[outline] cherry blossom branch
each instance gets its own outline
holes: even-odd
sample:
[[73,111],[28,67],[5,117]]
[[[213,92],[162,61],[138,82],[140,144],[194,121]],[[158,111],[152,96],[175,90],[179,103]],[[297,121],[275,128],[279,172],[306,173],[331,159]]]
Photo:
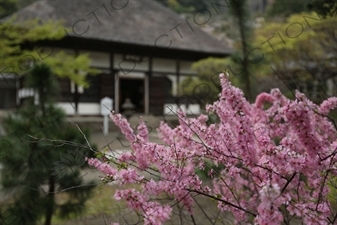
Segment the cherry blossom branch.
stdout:
[[188,191],[198,193],[198,194],[203,195],[210,198],[224,203],[230,206],[240,210],[255,217],[256,217],[256,214],[249,211],[241,207],[231,203],[227,201],[222,199],[215,196],[210,195],[206,193],[204,193],[200,191],[191,189],[187,189]]
[[297,174],[297,172],[294,172],[292,176],[288,179],[287,180],[286,184],[284,186],[281,191],[281,194],[283,194],[287,187],[291,182]]

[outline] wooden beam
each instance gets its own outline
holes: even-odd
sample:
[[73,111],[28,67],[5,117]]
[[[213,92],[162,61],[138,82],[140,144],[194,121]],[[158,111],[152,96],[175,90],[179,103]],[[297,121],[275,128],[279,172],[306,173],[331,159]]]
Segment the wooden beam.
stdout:
[[[75,91],[74,95],[75,111],[75,115],[78,115],[78,110],[79,98],[80,98],[78,90],[78,86],[75,82]],[[75,58],[76,57],[79,55],[79,51],[78,49],[74,49]],[[78,72],[76,69],[76,73]]]
[[115,110],[114,108],[115,113],[119,113],[119,96],[120,82],[120,78],[118,72],[116,72],[114,73],[115,79],[115,83],[114,81],[115,89]]
[[153,71],[153,59],[151,56],[149,59],[149,72],[145,74],[145,92],[145,113],[147,116],[150,112],[149,108],[150,104],[149,98],[150,92],[150,84],[149,86],[150,81]]

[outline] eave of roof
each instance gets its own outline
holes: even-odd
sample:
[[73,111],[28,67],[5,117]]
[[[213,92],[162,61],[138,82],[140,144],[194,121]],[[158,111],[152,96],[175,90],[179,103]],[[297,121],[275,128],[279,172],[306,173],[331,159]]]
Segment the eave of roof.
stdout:
[[35,43],[35,45],[42,46],[49,46],[57,48],[65,48],[69,49],[91,51],[113,53],[130,54],[149,57],[172,58],[184,60],[190,60],[194,61],[209,57],[225,57],[229,55],[221,52],[215,53],[210,54],[206,52],[183,49],[157,47],[144,45],[112,42],[73,37],[68,36],[61,40],[57,41],[42,41]]
[[196,25],[180,17],[179,15],[155,1],[151,0],[131,1],[120,1],[118,6],[117,1],[97,0],[85,0],[79,1],[71,0],[42,0],[34,3],[19,11],[15,14],[18,22],[30,19],[38,18],[42,21],[50,20],[64,20],[65,26],[70,28],[68,35],[73,40],[87,40],[91,43],[97,43],[98,40],[104,43],[115,43],[115,46],[139,46],[140,49],[148,46],[154,48],[174,52],[183,52],[208,56],[227,56],[233,51],[223,43],[203,31]]

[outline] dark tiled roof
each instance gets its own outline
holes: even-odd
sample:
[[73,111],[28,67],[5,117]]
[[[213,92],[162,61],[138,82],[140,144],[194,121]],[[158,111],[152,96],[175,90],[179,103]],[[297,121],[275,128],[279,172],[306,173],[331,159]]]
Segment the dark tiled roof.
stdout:
[[56,20],[63,20],[66,27],[74,28],[68,35],[88,39],[101,40],[118,43],[125,43],[163,47],[167,47],[171,39],[172,41],[170,48],[200,52],[212,54],[228,55],[232,51],[226,45],[199,29],[197,24],[190,19],[188,24],[180,15],[165,7],[153,0],[40,0],[24,8],[16,13],[18,22],[29,19],[35,18],[39,18],[44,21],[49,19]]

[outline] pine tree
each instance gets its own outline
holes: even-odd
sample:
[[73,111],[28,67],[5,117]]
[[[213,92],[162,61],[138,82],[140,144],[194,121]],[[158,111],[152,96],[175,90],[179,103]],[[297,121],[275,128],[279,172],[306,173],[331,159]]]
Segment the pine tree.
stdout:
[[[43,64],[37,64],[25,78],[25,87],[35,90],[35,96],[25,102],[18,112],[4,119],[3,125],[7,134],[7,142],[0,142],[1,183],[3,191],[10,197],[11,203],[1,207],[0,224],[34,225],[42,221],[46,225],[50,225],[53,215],[57,214],[61,217],[67,217],[83,212],[83,205],[90,196],[94,187],[94,183],[84,183],[79,170],[85,166],[85,157],[93,156],[93,152],[86,146],[86,141],[78,129],[65,121],[65,116],[61,109],[56,108],[54,102],[57,98],[57,81],[50,68]],[[62,201],[55,201],[62,191]],[[88,130],[82,132],[88,137]],[[51,140],[64,140],[62,141],[49,141]]]

